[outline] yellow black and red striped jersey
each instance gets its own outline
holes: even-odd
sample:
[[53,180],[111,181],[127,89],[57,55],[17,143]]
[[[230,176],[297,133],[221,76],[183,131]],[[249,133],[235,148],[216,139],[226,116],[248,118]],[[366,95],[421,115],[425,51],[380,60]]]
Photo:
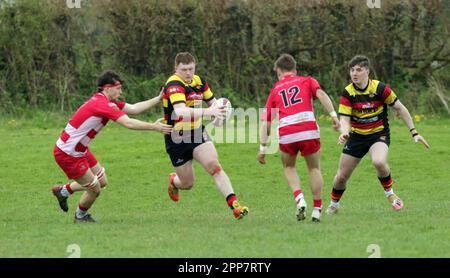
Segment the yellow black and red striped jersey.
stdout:
[[353,83],[349,84],[343,91],[340,98],[339,110],[339,114],[342,115],[351,117],[351,122],[352,132],[363,135],[368,135],[383,131],[388,131],[389,127],[387,115],[387,105],[393,105],[398,100],[396,95],[389,86],[377,80],[369,80],[367,87],[363,89],[356,88]]
[[182,78],[175,74],[174,73],[167,81],[164,88],[163,96],[164,118],[164,122],[170,125],[173,125],[175,130],[192,130],[201,127],[202,119],[188,119],[184,120],[180,117],[176,117],[173,112],[174,110],[173,106],[178,103],[185,103],[187,107],[196,108],[201,108],[203,101],[207,102],[213,99],[214,95],[210,89],[207,82],[198,75],[194,75],[191,83],[187,84]]

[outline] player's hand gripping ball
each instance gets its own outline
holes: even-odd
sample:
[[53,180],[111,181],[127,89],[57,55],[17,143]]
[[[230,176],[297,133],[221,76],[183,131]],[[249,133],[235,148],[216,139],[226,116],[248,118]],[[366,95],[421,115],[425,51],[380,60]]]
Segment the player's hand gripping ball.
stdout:
[[226,112],[225,120],[224,118],[223,120],[215,119],[214,118],[213,123],[215,126],[219,126],[223,125],[224,122],[228,121],[231,116],[233,112],[233,108],[231,102],[226,98],[220,98],[216,100],[216,104],[218,107],[225,106]]

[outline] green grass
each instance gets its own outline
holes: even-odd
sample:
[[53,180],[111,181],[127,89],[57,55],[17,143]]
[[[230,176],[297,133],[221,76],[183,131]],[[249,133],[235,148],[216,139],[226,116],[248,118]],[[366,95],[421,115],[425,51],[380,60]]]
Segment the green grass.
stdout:
[[[405,126],[399,121],[392,122],[392,141],[389,160],[395,182],[394,188],[405,202],[404,211],[394,212],[386,200],[369,160],[365,158],[353,174],[341,204],[341,213],[332,217],[324,214],[321,224],[314,224],[309,221],[298,223],[295,218],[295,207],[291,193],[283,177],[279,154],[267,156],[268,164],[262,167],[255,161],[258,144],[217,144],[221,163],[231,179],[237,196],[250,208],[250,215],[241,221],[235,221],[223,198],[216,188],[211,177],[196,164],[196,181],[193,190],[182,192],[180,203],[172,203],[166,193],[168,174],[173,171],[160,134],[130,131],[111,123],[95,140],[91,149],[107,170],[109,185],[90,211],[99,223],[92,225],[78,225],[71,222],[80,192],[71,198],[69,214],[62,213],[49,189],[53,184],[66,182],[66,178],[54,161],[52,152],[54,144],[64,124],[63,120],[52,118],[57,125],[35,121],[0,119],[0,257],[67,257],[66,247],[71,244],[79,244],[82,257],[358,257],[364,258],[370,255],[366,250],[369,244],[379,244],[382,257],[450,257],[449,233],[450,229],[450,157],[449,153],[450,129],[448,120],[427,119],[417,124],[418,129],[430,143],[431,149],[427,151],[420,145],[414,145]],[[337,168],[341,147],[336,145],[337,133],[332,132],[328,122],[321,122],[322,142],[322,170],[325,182],[324,191],[324,207],[328,204],[332,180]],[[304,162],[299,160],[298,168],[310,209],[312,204]]]

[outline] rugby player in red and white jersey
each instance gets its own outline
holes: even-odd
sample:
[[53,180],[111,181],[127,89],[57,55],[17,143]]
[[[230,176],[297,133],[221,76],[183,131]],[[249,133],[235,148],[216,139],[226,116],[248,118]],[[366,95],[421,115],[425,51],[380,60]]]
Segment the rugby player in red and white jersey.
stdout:
[[297,220],[305,220],[307,205],[300,186],[300,180],[296,170],[296,159],[299,151],[306,161],[309,174],[314,207],[312,214],[312,221],[319,222],[322,208],[322,194],[323,180],[320,168],[320,131],[313,112],[313,98],[318,98],[331,117],[334,129],[338,131],[340,127],[339,121],[330,98],[321,88],[319,84],[314,78],[297,75],[295,58],[288,54],[282,54],[276,61],[274,67],[279,80],[274,86],[271,91],[266,104],[266,112],[262,120],[260,135],[261,146],[257,159],[261,164],[265,164],[265,152],[267,148],[268,138],[270,132],[271,122],[277,115],[279,119],[278,131],[280,151],[286,179],[293,192],[297,207]]
[[57,185],[52,188],[52,192],[56,197],[62,210],[68,212],[67,198],[76,191],[85,191],[80,199],[75,215],[74,222],[96,222],[87,211],[93,204],[100,193],[101,189],[105,187],[107,183],[105,170],[89,149],[89,145],[95,137],[111,119],[129,129],[140,130],[152,130],[169,135],[172,129],[170,125],[163,124],[159,120],[154,123],[149,123],[131,118],[126,114],[133,115],[141,113],[160,103],[162,95],[136,104],[129,104],[118,100],[122,93],[122,81],[119,75],[112,71],[105,71],[98,79],[98,91],[85,103],[75,113],[63,131],[54,148],[54,156],[57,163],[72,182],[64,185]]

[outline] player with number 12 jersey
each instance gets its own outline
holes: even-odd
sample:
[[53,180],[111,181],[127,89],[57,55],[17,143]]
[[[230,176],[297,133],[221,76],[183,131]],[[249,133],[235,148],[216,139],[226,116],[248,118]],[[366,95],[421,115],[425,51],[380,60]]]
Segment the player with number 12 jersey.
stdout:
[[311,191],[313,195],[313,211],[311,217],[314,222],[320,222],[322,203],[322,194],[323,180],[320,169],[320,131],[313,112],[313,98],[317,98],[332,118],[333,127],[339,131],[339,121],[330,98],[321,88],[318,82],[313,77],[297,75],[295,58],[288,54],[283,54],[277,60],[274,65],[278,80],[273,87],[266,103],[266,113],[262,120],[260,134],[261,145],[257,160],[262,164],[266,164],[265,157],[272,120],[278,115],[279,121],[278,131],[281,156],[285,177],[292,190],[297,207],[297,220],[304,220],[306,212],[306,202],[300,186],[300,180],[296,170],[296,159],[299,152],[303,156],[307,165],[310,181]]
[[[281,150],[287,147],[283,145],[290,144],[296,142],[316,139],[320,139],[320,131],[314,116],[312,99],[317,97],[316,92],[320,87],[319,83],[312,77],[307,77],[290,74],[277,82],[272,89],[266,104],[267,120],[272,120],[275,116],[272,109],[278,109],[279,125],[278,129],[279,133],[279,141]],[[320,140],[313,147],[302,154],[304,156],[315,152],[320,149]]]

